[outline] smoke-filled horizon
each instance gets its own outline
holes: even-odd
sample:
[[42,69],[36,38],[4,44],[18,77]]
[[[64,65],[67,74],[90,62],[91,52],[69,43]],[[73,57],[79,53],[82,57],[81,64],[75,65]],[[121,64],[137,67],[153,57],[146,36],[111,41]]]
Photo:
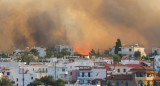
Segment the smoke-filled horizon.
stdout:
[[78,46],[83,49],[87,48],[102,49],[106,49],[114,45],[117,38],[121,39],[122,43],[127,44],[139,43],[144,45],[147,48],[155,47],[159,47],[160,40],[159,38],[160,26],[159,21],[160,23],[160,1],[156,0],[122,0],[63,0],[0,0],[0,50],[6,50],[22,48],[33,46],[40,46],[49,47],[54,45],[65,44],[74,46]]

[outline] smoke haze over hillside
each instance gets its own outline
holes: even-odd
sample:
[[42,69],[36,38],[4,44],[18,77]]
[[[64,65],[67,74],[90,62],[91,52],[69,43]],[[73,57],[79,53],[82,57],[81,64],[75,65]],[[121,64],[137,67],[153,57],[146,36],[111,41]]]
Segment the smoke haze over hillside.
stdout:
[[127,44],[138,43],[142,44],[148,48],[155,47],[159,47],[160,41],[159,37],[160,29],[160,1],[158,0],[99,0],[0,0],[0,50],[6,50],[10,49],[23,48],[29,46],[42,46],[47,47],[52,46],[58,44],[66,44],[74,46],[78,46],[82,47],[82,49],[89,45],[90,48],[101,49],[107,48],[113,46],[117,38],[121,39],[123,43]]

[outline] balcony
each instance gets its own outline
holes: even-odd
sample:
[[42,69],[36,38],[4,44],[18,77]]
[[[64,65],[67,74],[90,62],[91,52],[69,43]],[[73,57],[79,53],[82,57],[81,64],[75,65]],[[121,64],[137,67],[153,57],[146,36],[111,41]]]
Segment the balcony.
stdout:
[[59,71],[61,72],[57,72],[60,74],[68,74],[68,71]]
[[93,77],[84,77],[80,76],[79,75],[78,80],[82,79],[89,80],[93,79]]
[[135,77],[136,80],[153,80],[153,77]]

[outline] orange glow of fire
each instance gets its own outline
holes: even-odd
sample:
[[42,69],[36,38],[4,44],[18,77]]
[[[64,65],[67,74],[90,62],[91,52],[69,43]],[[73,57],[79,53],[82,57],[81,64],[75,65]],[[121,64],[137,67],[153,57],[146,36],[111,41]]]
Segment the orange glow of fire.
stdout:
[[87,43],[83,46],[84,45],[78,45],[80,46],[76,45],[74,47],[75,52],[79,53],[77,54],[85,55],[89,55],[90,49],[91,51],[89,43]]

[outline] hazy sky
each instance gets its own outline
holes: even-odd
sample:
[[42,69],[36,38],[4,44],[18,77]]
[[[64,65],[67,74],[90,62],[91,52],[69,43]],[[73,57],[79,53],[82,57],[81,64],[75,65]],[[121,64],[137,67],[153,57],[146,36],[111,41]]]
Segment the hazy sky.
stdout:
[[159,47],[160,41],[159,36],[160,38],[160,0],[0,0],[0,50],[4,50],[22,48],[29,46],[42,46],[46,47],[55,45],[60,44],[68,44],[74,46],[78,46],[82,49],[90,48],[99,49],[106,49],[114,45],[117,38],[121,39],[123,43],[128,44],[138,43],[142,44],[147,48],[155,47]]

